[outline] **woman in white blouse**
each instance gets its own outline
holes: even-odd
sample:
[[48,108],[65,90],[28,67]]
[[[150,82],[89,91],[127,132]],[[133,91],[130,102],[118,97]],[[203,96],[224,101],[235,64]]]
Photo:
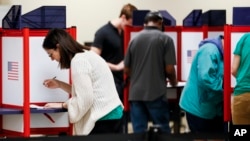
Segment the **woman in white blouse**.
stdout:
[[61,69],[70,69],[71,75],[71,85],[56,79],[46,79],[43,83],[45,87],[53,89],[56,88],[60,88],[70,94],[71,94],[70,98],[64,103],[48,103],[44,106],[47,108],[65,108],[68,110],[69,118],[70,122],[73,123],[73,135],[84,135],[102,133],[116,133],[121,132],[122,123],[121,119],[123,112],[123,106],[120,100],[116,89],[111,71],[106,63],[100,56],[93,52],[89,51],[76,41],[63,29],[51,29],[46,36],[43,42],[43,48],[48,54],[51,59],[57,61]]

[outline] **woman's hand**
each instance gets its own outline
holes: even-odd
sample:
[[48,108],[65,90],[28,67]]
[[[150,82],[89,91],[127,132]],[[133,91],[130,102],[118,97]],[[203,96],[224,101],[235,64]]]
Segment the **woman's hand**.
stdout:
[[46,87],[51,89],[60,88],[70,94],[71,92],[71,85],[62,81],[55,79],[46,79],[45,81],[44,79],[43,85]]
[[60,84],[60,81],[56,79],[46,79],[45,81],[44,79],[43,85],[48,88],[55,89],[55,88],[59,88]]
[[48,108],[46,109],[51,108],[63,108],[62,105],[62,103],[48,103],[44,105],[44,108]]

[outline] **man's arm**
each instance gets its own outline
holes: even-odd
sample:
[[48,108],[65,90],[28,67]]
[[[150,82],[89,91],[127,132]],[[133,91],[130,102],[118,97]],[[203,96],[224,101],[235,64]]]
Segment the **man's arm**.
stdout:
[[177,81],[175,68],[174,65],[167,65],[165,68],[166,75],[168,79],[171,86],[176,86],[177,85]]
[[120,71],[124,69],[124,61],[123,60],[118,64],[114,64],[107,62],[107,63],[109,67],[112,71]]
[[124,67],[124,72],[129,78],[130,76],[130,68],[126,67]]
[[[124,64],[123,60],[118,64],[113,64],[109,62],[107,62],[107,63],[109,67],[112,71],[120,71],[124,69]],[[93,51],[99,55],[101,54],[102,50],[96,47],[93,46],[89,49]]]
[[234,55],[233,60],[233,61],[231,69],[231,74],[235,77],[236,77],[240,63],[240,56],[238,55]]

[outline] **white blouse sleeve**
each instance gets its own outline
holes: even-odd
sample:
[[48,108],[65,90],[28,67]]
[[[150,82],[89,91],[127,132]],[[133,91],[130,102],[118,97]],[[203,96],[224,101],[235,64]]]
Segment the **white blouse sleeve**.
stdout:
[[71,62],[71,66],[72,86],[72,97],[67,101],[69,117],[71,123],[74,123],[80,120],[90,109],[93,103],[93,90],[91,76],[91,66],[87,60],[75,60]]

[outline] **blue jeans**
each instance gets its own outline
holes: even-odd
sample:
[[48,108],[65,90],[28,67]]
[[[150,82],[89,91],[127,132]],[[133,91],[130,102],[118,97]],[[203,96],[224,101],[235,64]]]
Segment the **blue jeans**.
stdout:
[[163,96],[153,101],[130,101],[130,112],[131,120],[133,128],[133,132],[136,133],[143,133],[147,131],[148,127],[148,123],[150,120],[152,121],[154,125],[159,125],[162,133],[170,133],[171,131],[169,125],[169,113],[168,104],[166,96]]

